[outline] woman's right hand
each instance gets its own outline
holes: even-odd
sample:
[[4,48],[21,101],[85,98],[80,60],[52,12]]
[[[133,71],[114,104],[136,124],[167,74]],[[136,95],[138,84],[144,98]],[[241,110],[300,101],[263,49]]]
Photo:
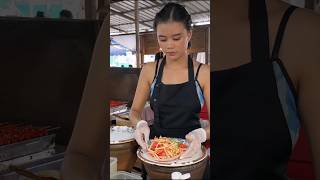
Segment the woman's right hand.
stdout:
[[143,120],[141,120],[137,123],[136,128],[134,133],[134,137],[137,142],[142,148],[142,149],[146,150],[148,146],[147,147],[148,140],[149,142],[150,129],[147,122]]

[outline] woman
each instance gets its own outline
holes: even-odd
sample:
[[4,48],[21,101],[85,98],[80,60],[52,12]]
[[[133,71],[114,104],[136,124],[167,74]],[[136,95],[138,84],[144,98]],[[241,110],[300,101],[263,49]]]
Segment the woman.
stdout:
[[[169,137],[182,138],[190,141],[190,145],[186,152],[183,153],[180,158],[190,157],[201,148],[201,143],[205,142],[210,136],[210,126],[201,129],[199,118],[199,114],[205,98],[207,106],[210,110],[210,78],[209,74],[210,70],[208,65],[203,65],[192,59],[188,54],[188,46],[192,35],[191,28],[191,17],[184,7],[175,3],[167,3],[156,16],[154,23],[154,28],[157,34],[158,43],[164,54],[164,58],[159,61],[145,64],[141,71],[134,99],[130,113],[130,120],[136,128],[135,133],[135,138],[137,142],[143,149],[147,149],[147,143],[150,138],[162,136]],[[152,128],[150,129],[147,122],[140,119],[141,112],[149,96],[150,96],[150,105],[154,112],[154,122]]]
[[[318,109],[320,105],[320,83],[317,78],[319,78],[320,58],[319,50],[320,38],[320,17],[307,10],[297,9],[277,0],[268,0],[265,5],[264,0],[216,0],[213,7],[214,19],[214,29],[213,34],[214,40],[213,49],[214,58],[212,78],[213,82],[213,113],[214,125],[211,130],[214,144],[213,152],[213,179],[222,180],[236,179],[240,180],[265,179],[274,180],[287,178],[286,174],[287,164],[298,137],[299,125],[301,120],[309,136],[317,179],[320,179],[320,131],[318,131],[320,113]],[[269,47],[273,47],[270,55]]]

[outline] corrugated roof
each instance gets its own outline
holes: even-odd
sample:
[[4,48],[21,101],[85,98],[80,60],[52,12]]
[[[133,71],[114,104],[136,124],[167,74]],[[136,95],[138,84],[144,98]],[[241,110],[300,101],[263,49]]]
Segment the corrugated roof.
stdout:
[[[138,8],[139,16],[139,31],[143,32],[152,30],[154,17],[156,12],[160,11],[161,8],[168,2],[177,2],[183,5],[191,15],[194,26],[195,25],[202,23],[206,24],[210,23],[210,0],[182,0],[176,1],[166,0],[160,1],[162,0],[139,0]],[[131,33],[135,31],[135,0],[111,0],[110,9],[110,34],[121,33]]]

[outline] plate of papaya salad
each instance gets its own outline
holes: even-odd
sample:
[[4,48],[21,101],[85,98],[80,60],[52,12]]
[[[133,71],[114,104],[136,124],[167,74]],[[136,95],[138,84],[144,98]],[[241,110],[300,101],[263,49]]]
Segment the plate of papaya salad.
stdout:
[[192,157],[180,159],[180,156],[187,150],[189,146],[189,142],[184,139],[167,137],[160,137],[162,136],[149,140],[147,149],[146,150],[139,147],[137,151],[137,156],[143,163],[156,165],[166,167],[179,167],[194,164],[204,160],[207,156],[206,150],[204,146],[202,146],[201,151],[197,151]]
[[156,137],[149,141],[148,145],[147,154],[150,158],[156,161],[162,161],[162,162],[175,160],[179,158],[180,157],[182,153],[186,151],[188,147],[188,143],[183,139],[164,137],[158,137],[160,138]]

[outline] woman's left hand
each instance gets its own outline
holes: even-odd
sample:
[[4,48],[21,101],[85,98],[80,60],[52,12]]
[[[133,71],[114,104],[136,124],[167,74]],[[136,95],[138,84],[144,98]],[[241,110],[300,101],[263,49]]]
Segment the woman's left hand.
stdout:
[[188,148],[180,157],[180,159],[188,158],[193,156],[197,151],[201,151],[201,143],[205,142],[207,138],[206,137],[206,132],[203,128],[199,128],[190,132],[186,135],[186,139],[190,144]]

